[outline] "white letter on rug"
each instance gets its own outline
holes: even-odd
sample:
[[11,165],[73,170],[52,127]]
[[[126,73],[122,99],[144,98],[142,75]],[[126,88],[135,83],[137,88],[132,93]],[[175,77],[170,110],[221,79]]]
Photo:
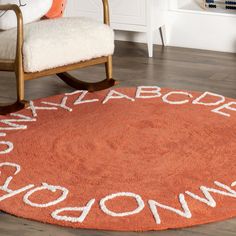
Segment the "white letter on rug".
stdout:
[[230,102],[230,103],[222,105],[222,106],[213,110],[212,111],[212,112],[217,113],[224,116],[230,117],[231,115],[227,113],[221,111],[221,110],[226,109],[233,111],[236,111],[236,108],[230,106],[235,105],[236,105],[236,102]]
[[[26,193],[24,197],[23,196],[23,201],[27,204],[33,207],[44,208],[55,205],[65,200],[66,199],[69,192],[66,188],[59,186],[48,185],[47,183],[43,183],[41,187],[38,187],[33,189]],[[62,191],[62,195],[57,199],[53,201],[49,202],[45,204],[43,204],[33,203],[33,202],[29,200],[29,197],[36,192],[41,191],[43,190],[48,190],[54,193],[58,190]]]
[[235,187],[236,185],[236,181],[232,183],[231,186],[231,187]]
[[[4,162],[5,163],[0,163],[0,167],[7,166],[14,167],[16,170],[14,174],[15,175],[17,175],[21,170],[21,169],[20,165],[14,163]],[[0,186],[0,190],[1,190],[5,191],[9,193],[13,191],[7,187],[9,186],[9,185],[13,178],[13,176],[9,176],[5,182],[4,185]],[[0,173],[1,175],[1,170]]]
[[30,106],[26,109],[30,109],[32,113],[33,117],[37,117],[38,116],[37,114],[37,110],[58,110],[58,108],[56,107],[41,107],[35,106],[33,101],[30,101]]
[[[91,199],[85,207],[68,207],[59,209],[52,212],[51,216],[55,219],[61,221],[63,221],[75,223],[82,223],[85,219],[89,213],[91,209],[91,208],[95,202],[95,199]],[[82,212],[81,216],[79,217],[59,216],[61,215],[58,215],[64,211],[71,211],[76,212],[74,211]]]
[[136,100],[124,94],[118,92],[114,90],[111,90],[108,94],[106,98],[104,99],[103,104],[107,103],[109,100],[114,99],[122,99],[124,98],[134,102]]
[[174,94],[175,94],[179,95],[177,94],[185,95],[191,98],[192,98],[194,97],[190,94],[186,92],[176,91],[174,92],[170,92],[164,96],[162,97],[164,98],[162,98],[164,102],[169,104],[176,105],[180,105],[185,104],[189,102],[189,99],[184,100],[180,101],[172,101],[168,100],[168,97]]
[[[155,98],[161,97],[162,94],[160,93],[161,89],[160,87],[156,86],[139,86],[137,89],[136,94],[136,98],[146,99]],[[150,95],[145,95],[145,94],[149,94]]]
[[187,202],[186,202],[184,194],[180,194],[179,196],[179,200],[181,204],[183,211],[176,209],[166,205],[164,205],[153,200],[149,200],[148,202],[152,213],[156,222],[156,224],[161,224],[161,219],[157,209],[157,207],[159,207],[163,209],[168,210],[188,219],[192,217],[191,211],[189,209]]
[[7,147],[5,150],[1,151],[0,150],[0,155],[3,155],[9,153],[13,150],[14,146],[12,142],[6,141],[0,141],[0,145],[6,145]]
[[215,185],[224,189],[228,191],[229,192],[225,192],[217,189],[205,187],[206,186],[201,186],[200,189],[204,195],[206,197],[204,198],[200,197],[197,195],[191,192],[187,191],[186,192],[189,196],[201,202],[206,204],[211,207],[216,207],[216,202],[210,193],[216,193],[225,196],[236,198],[236,192],[233,190],[228,186],[221,183],[217,181],[214,181]]
[[[139,195],[133,193],[125,192],[121,192],[119,193],[113,194],[106,197],[100,200],[100,206],[103,212],[113,217],[121,217],[128,216],[140,213],[143,209],[144,209],[145,205],[142,199]],[[138,203],[138,207],[134,210],[129,212],[117,213],[112,211],[107,208],[105,204],[108,200],[111,200],[117,197],[130,197],[135,198],[136,202]]]
[[27,129],[27,125],[23,125],[15,124],[17,122],[35,122],[36,120],[36,119],[23,115],[15,113],[11,114],[11,116],[19,117],[21,119],[6,119],[0,120],[0,123],[2,123],[11,127],[0,127],[0,130],[22,130]]
[[[195,99],[192,103],[195,104],[199,105],[212,106],[216,106],[220,104],[225,102],[225,98],[224,96],[209,92],[206,92],[199,97]],[[212,102],[205,103],[207,102],[202,102],[200,101],[206,97],[209,96],[218,97],[219,99],[218,101],[214,102],[210,103]]]
[[[0,185],[0,190],[7,192],[8,193],[0,197],[0,202],[8,198],[12,197],[25,191],[30,189],[31,188],[35,186],[32,184],[24,187],[17,190],[13,190],[9,188],[9,185],[13,178],[13,176],[9,176],[6,180],[4,184],[1,187]],[[7,166],[14,167],[16,170],[14,174],[15,175],[16,175],[20,172],[21,168],[18,164],[6,162],[4,163],[0,163],[0,167]],[[1,170],[0,173],[1,175]]]
[[33,183],[32,185],[31,183],[30,185],[28,185],[24,187],[17,190],[12,190],[12,192],[8,193],[7,194],[0,197],[0,202],[8,198],[10,198],[16,195],[26,191],[34,187]]
[[66,105],[68,97],[64,97],[61,102],[60,104],[48,102],[43,102],[45,101],[41,102],[43,104],[50,105],[54,106],[59,107],[68,111],[71,112],[73,111],[73,109],[67,106]]
[[81,91],[76,91],[77,93],[81,93],[81,94],[74,103],[74,105],[76,105],[88,103],[98,102],[99,100],[100,99],[85,100],[83,100],[88,93],[88,91],[79,90]]

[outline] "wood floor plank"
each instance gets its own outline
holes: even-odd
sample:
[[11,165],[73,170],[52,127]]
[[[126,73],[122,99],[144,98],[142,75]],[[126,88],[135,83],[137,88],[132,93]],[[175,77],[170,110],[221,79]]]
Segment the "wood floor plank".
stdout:
[[[120,81],[119,86],[156,85],[163,87],[201,91],[209,91],[218,93],[229,97],[236,98],[236,54],[224,53],[209,51],[170,47],[155,46],[154,58],[151,59],[146,57],[146,45],[126,42],[117,42],[114,60],[114,78]],[[79,230],[44,224],[15,217],[0,212],[0,236],[47,236],[51,235],[62,236],[134,236],[236,236],[236,219],[227,220],[222,222],[177,230],[171,230],[158,232],[130,233],[111,232],[91,230]],[[26,86],[26,95],[27,99],[36,99],[42,97],[46,97],[71,91],[73,90],[54,76],[32,81],[27,81]],[[0,72],[0,102],[11,102],[14,98],[16,92],[12,89],[15,85],[14,73]],[[101,65],[91,68],[77,71],[73,71],[73,74],[87,81],[94,81],[104,79],[104,69]]]

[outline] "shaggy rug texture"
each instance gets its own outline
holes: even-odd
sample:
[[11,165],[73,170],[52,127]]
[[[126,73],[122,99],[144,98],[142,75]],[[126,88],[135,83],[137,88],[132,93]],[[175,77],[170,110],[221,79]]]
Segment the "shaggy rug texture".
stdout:
[[0,210],[21,217],[47,223],[79,228],[127,231],[141,231],[188,227],[228,219],[236,216],[236,101],[211,92],[190,92],[171,89],[162,89],[157,86],[141,86],[136,88],[124,88],[92,93],[85,91],[76,91],[72,93],[32,101],[29,108],[16,113],[0,117]]

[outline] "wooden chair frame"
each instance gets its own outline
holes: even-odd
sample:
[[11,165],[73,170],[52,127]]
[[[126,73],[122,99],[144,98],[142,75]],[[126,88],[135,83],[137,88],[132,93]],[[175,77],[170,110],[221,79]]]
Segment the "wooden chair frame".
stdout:
[[[30,73],[24,72],[23,57],[22,50],[24,41],[23,26],[23,19],[21,11],[18,5],[11,4],[5,5],[0,5],[0,10],[11,10],[15,12],[17,19],[17,32],[16,55],[15,60],[0,60],[0,71],[8,71],[15,72],[16,79],[17,83],[17,99],[15,103],[10,105],[0,105],[0,115],[3,115],[20,110],[28,106],[28,102],[24,100],[24,87],[25,81],[55,74],[66,83],[72,87],[76,89],[81,90],[96,91],[105,89],[111,87],[115,85],[115,80],[111,77],[113,77],[112,56],[101,57],[77,63],[59,67],[38,72]],[[105,64],[106,79],[99,82],[93,83],[89,83],[82,81],[80,81],[68,74],[66,71],[83,68],[99,64]],[[103,8],[104,24],[110,25],[109,8],[108,0],[102,0],[103,4]]]

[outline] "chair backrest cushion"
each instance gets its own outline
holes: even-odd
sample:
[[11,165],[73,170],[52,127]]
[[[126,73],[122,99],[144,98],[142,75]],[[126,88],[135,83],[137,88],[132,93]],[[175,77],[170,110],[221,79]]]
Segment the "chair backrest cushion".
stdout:
[[[41,18],[51,9],[53,2],[53,0],[0,0],[0,5],[11,4],[17,4],[20,8],[22,12],[24,24],[39,20]],[[7,30],[13,28],[15,28],[17,25],[16,17],[13,11],[0,11],[0,29],[3,30]]]
[[62,17],[66,6],[67,0],[53,0],[53,4],[50,10],[46,15],[47,18],[57,18]]

